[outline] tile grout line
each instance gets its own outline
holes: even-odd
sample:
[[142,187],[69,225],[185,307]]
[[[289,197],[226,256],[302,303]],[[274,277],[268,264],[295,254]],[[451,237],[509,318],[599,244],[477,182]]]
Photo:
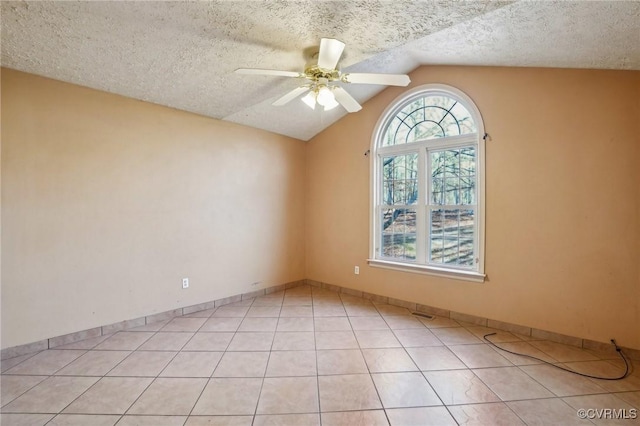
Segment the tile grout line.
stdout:
[[318,416],[319,424],[322,425],[323,413],[321,398],[320,383],[319,364],[318,360],[318,356],[317,331],[316,322],[315,324],[316,316],[316,304],[314,298],[314,288],[311,286],[310,291],[312,314],[313,335],[316,357],[316,381],[317,385],[318,405]]
[[[255,404],[254,412],[252,417],[251,424],[252,426],[255,422],[256,416],[259,414],[257,413],[265,383],[266,378],[266,374],[268,367],[274,340],[275,340],[275,331],[274,331],[270,346],[269,352],[267,357],[267,361],[263,375],[261,379],[261,383],[259,391],[257,393],[257,398]],[[239,329],[246,318],[256,300],[254,299],[241,323],[238,328]],[[276,326],[277,329],[277,323]]]
[[[184,424],[188,421],[189,417],[192,416],[193,411],[202,397],[207,387],[211,382],[212,379],[215,372],[219,366],[222,359],[227,352],[227,350],[237,332],[237,328],[232,337],[227,344],[220,358],[211,372],[209,377],[207,377],[207,381],[203,387],[186,417]],[[213,308],[215,309],[207,319],[200,327],[198,330],[202,329],[208,320],[208,319],[213,318],[214,314],[218,311],[218,308]],[[216,352],[214,351],[205,351],[208,352]],[[252,300],[251,304],[255,303]],[[247,313],[242,318],[244,319]],[[194,333],[194,337],[197,332]],[[189,341],[194,338],[192,337]]]
[[[32,389],[44,382],[57,377],[87,377],[85,376],[56,376],[56,373],[60,371],[73,362],[88,353],[89,351],[85,349],[85,353],[81,355],[70,361],[54,371],[50,374],[44,374],[41,376],[46,376],[48,377],[37,383],[32,387],[28,389],[10,401],[5,404],[2,404],[2,408],[21,397]],[[58,413],[54,413],[54,417],[47,422],[48,423],[70,405],[76,398],[64,407]],[[95,383],[85,390],[82,394],[95,385],[100,379],[98,379]],[[38,375],[30,375],[26,374],[24,376],[40,376]],[[9,375],[11,374],[2,373],[2,375]],[[51,414],[49,413],[42,413],[45,414]],[[12,369],[17,366],[15,366],[10,369]],[[31,359],[31,357],[27,359]],[[17,375],[22,376],[24,375]]]
[[[179,349],[176,353],[158,373],[151,381],[147,387],[143,390],[133,402],[125,411],[121,416],[120,420],[116,424],[120,422],[131,409],[140,399],[145,392],[153,385],[163,372],[172,362],[178,355],[182,349]],[[176,318],[172,318],[152,335],[148,339],[143,342],[128,356],[125,359],[129,358],[130,355],[134,353],[147,342],[155,336],[162,331],[162,329],[172,322]],[[195,335],[195,333],[191,337],[181,348],[185,347],[188,343]],[[116,368],[119,363],[110,370],[111,371]],[[120,362],[124,362],[124,360]]]
[[315,316],[315,307],[313,301],[313,289],[310,289],[311,306],[312,314],[312,321],[314,348],[316,363],[316,386],[317,392],[318,414],[318,420],[320,425],[322,425],[322,411],[321,402],[319,366],[318,357],[318,348],[316,335]]
[[[406,347],[400,340],[395,332],[396,330],[393,329],[383,315],[381,315],[382,319],[387,325],[390,329],[392,333],[401,345],[404,352],[409,358],[415,366],[417,370],[427,383],[429,387],[434,393],[440,402],[452,419],[457,423],[458,422],[448,406],[442,399],[440,395],[433,386],[426,376],[424,371],[420,369],[417,363],[409,353]],[[444,346],[448,348],[434,333],[434,338]],[[426,325],[421,321],[420,322],[426,330],[430,331]],[[390,419],[389,419],[385,408],[385,413],[390,425],[391,423]],[[457,355],[451,351],[453,355],[457,357]],[[418,328],[419,331],[423,329]]]
[[[456,346],[459,344],[454,342],[454,343],[447,344],[441,342],[443,347],[447,348],[450,352],[466,366],[466,371],[471,371],[477,379],[491,390],[487,384],[475,374],[475,370],[503,368],[510,368],[517,367],[518,372],[519,371],[534,382],[539,384],[541,388],[549,391],[552,396],[548,396],[536,398],[529,398],[522,400],[504,400],[498,396],[499,404],[506,405],[509,411],[524,422],[524,418],[519,415],[516,411],[509,403],[518,401],[553,400],[561,400],[566,406],[571,407],[563,400],[566,398],[582,396],[599,395],[610,395],[616,397],[615,393],[632,393],[637,392],[636,390],[620,391],[610,391],[606,389],[604,393],[589,394],[569,395],[565,397],[558,396],[557,394],[549,389],[523,369],[531,365],[526,364],[518,365],[507,359],[510,365],[506,366],[490,366],[473,369],[461,360],[456,353],[451,350],[451,346]],[[163,325],[160,329],[154,332],[135,349],[132,351],[124,358],[116,364],[104,375],[99,377],[97,381],[72,401],[58,413],[53,415],[49,422],[56,418],[59,414],[64,414],[63,411],[76,401],[83,395],[91,389],[110,372],[127,359],[135,352],[154,352],[156,350],[146,351],[139,349],[147,342],[155,336],[161,333],[164,333],[163,329],[172,321],[176,318],[172,318],[168,323]],[[151,384],[155,382],[179,354],[183,352],[185,347],[204,326],[207,321],[212,318],[213,314],[212,312],[205,320],[203,323],[181,347],[172,358],[151,381],[149,385],[142,392],[125,412],[125,414],[120,414],[120,418],[116,421],[120,423],[130,409],[146,391]],[[368,373],[363,373],[368,375],[374,384],[378,398],[382,402],[379,392],[373,381],[373,374],[363,355],[363,348],[356,336],[352,321],[353,316],[349,314],[346,308],[345,302],[341,295],[343,293],[338,293],[340,296],[340,302],[344,311],[344,315],[348,322],[352,333],[358,346],[359,352],[365,363]],[[312,322],[316,360],[316,375],[318,398],[318,416],[322,415],[319,386],[319,364],[317,355],[318,351],[317,345],[315,321],[315,306],[313,302],[314,300],[312,296],[311,312],[312,310]],[[47,379],[54,377],[66,377],[64,376],[56,376],[57,373],[84,356],[93,351],[100,351],[94,348],[98,346],[103,342],[99,342],[91,348],[85,349],[83,354],[56,370],[53,374],[49,375],[45,374],[46,378],[42,381],[36,384],[13,399],[5,404],[6,405],[11,402],[20,397]],[[409,356],[412,362],[417,366],[415,359],[409,354],[407,347],[399,340],[397,332],[400,330],[404,330],[404,328],[392,328],[386,316],[381,314],[381,312],[376,308],[378,314],[388,326],[388,328],[393,336],[399,342],[404,353]],[[284,302],[284,300],[280,306],[278,319],[271,343],[266,367],[262,379],[262,384],[264,385],[268,368],[278,326],[280,322]],[[457,422],[449,408],[451,406],[477,405],[476,403],[470,404],[454,404],[446,405],[442,400],[429,381],[426,377],[424,372],[418,368],[418,370],[434,392],[444,407],[445,407],[449,416]],[[591,351],[586,351],[596,358],[595,360],[564,361],[567,362],[606,362],[607,364],[615,366],[611,359],[602,358]],[[217,368],[217,364],[203,388],[191,409],[184,422],[186,422],[193,411],[203,393]],[[231,339],[226,345],[226,347],[223,351],[223,354],[227,353],[227,350],[231,344],[235,336],[242,332],[238,330],[241,326],[238,325]],[[461,324],[461,328],[472,334],[476,337],[479,337],[472,332],[471,333],[470,327],[478,326],[471,323],[467,324]],[[260,388],[252,422],[256,421],[257,411],[262,391],[262,387]],[[525,343],[540,351],[547,356],[552,357],[549,353],[530,344],[530,342],[521,339],[517,342]],[[430,332],[432,331],[422,320],[421,322],[424,327],[418,330],[426,330]],[[382,403],[381,405],[388,422],[389,420],[387,410]],[[489,346],[486,342],[480,341],[477,345]],[[3,373],[3,375],[12,376],[32,376],[30,375],[13,375]],[[362,411],[376,411],[379,409],[363,409]],[[27,359],[20,361],[16,366],[26,361],[31,358],[27,358]],[[462,346],[468,346],[472,344],[461,343]],[[440,341],[440,338],[434,334],[437,341]],[[331,318],[334,316],[329,316],[327,317],[317,317],[320,318]],[[100,415],[87,413],[83,415]],[[241,318],[244,320],[247,314],[245,312],[245,316]],[[217,352],[215,351],[207,350],[206,352]],[[75,413],[65,413],[71,415],[75,415]],[[299,349],[293,349],[290,351],[296,351]],[[111,349],[110,350],[116,351],[119,349]],[[128,377],[138,377],[136,376],[125,376]],[[79,377],[88,377],[86,376],[76,376]],[[118,376],[108,376],[111,377],[120,377]],[[352,410],[348,410],[345,412],[354,411]],[[119,330],[125,332],[128,330]],[[340,413],[345,411],[336,411]],[[408,407],[399,407],[402,408],[410,408]],[[255,299],[251,303],[255,303]],[[496,352],[502,356],[500,352]],[[282,376],[286,378],[290,376]],[[162,351],[159,348],[157,351]],[[535,365],[542,365],[540,364],[532,364]],[[104,351],[110,351],[108,349]],[[557,363],[561,363],[559,360]],[[451,371],[450,369],[445,371]],[[621,400],[621,398],[616,398]]]
[[[450,410],[448,406],[442,399],[442,398],[425,375],[425,371],[421,370],[414,359],[408,352],[406,347],[400,340],[395,332],[396,330],[393,329],[387,320],[384,315],[381,315],[383,319],[390,329],[392,333],[398,340],[402,347],[404,351],[411,360],[416,367],[421,376],[423,377],[442,405],[441,406],[445,408],[453,420],[457,422],[453,414]],[[439,342],[445,347],[452,353],[454,357],[458,358],[462,364],[466,366],[466,364],[443,342],[436,335],[432,333],[435,339]],[[430,331],[430,329],[423,322],[418,319],[423,326],[423,329]],[[422,330],[420,327],[415,329]]]
[[[27,389],[23,392],[19,394],[19,395],[4,403],[0,406],[0,414],[2,411],[1,409],[28,392],[52,376],[48,376],[44,379],[43,379]],[[20,375],[18,376],[34,377],[38,377],[38,375]]]
[[[148,385],[145,387],[129,406],[121,415],[120,419],[116,423],[116,424],[120,422],[131,409],[138,401],[142,396],[152,385],[157,380],[157,376],[152,378]],[[107,372],[104,377],[119,377],[117,376],[107,376],[107,375],[135,353],[142,345],[148,341],[160,331],[158,330],[150,336],[145,340],[138,345],[138,347],[131,351],[131,353]],[[97,384],[103,378],[98,381]],[[114,335],[118,333],[116,332]]]
[[[391,424],[390,420],[387,413],[387,408],[382,400],[378,387],[376,384],[365,356],[364,357],[363,349],[361,343],[358,339],[356,333],[352,330],[358,346],[358,348],[363,359],[368,372],[369,379],[373,385],[375,391],[382,410],[384,414],[386,420],[389,425]],[[374,306],[378,313],[382,316],[380,311]],[[351,324],[350,320],[347,321]]]
[[[500,330],[511,330],[515,328],[526,329],[523,334],[528,337],[535,337],[539,339],[557,342],[584,349],[598,345],[602,346],[603,342],[598,342],[587,339],[568,336],[557,333],[480,317],[442,309],[420,304],[368,293],[344,287],[323,283],[309,279],[303,279],[263,289],[265,296],[269,294],[269,289],[273,292],[284,291],[306,285],[311,287],[333,292],[339,294],[346,294],[368,300],[374,301],[378,300],[393,306],[415,305],[417,310],[421,312],[433,312],[437,315],[452,319],[452,316],[469,318],[471,322],[478,319],[488,327],[489,321],[496,326],[508,327]],[[240,302],[243,295],[248,295],[256,292],[249,292],[195,305],[192,305],[163,312],[94,328],[100,328],[100,336],[105,335],[103,328],[144,318],[146,325],[150,317],[173,312],[180,310],[182,314],[177,316],[184,316],[185,309],[189,309],[198,306],[206,305],[217,302],[240,297]],[[33,345],[47,341],[47,349],[52,349],[49,341],[66,336],[64,335],[50,338],[35,342],[6,349],[14,349],[19,347]],[[635,359],[636,355],[640,354],[640,350],[631,349],[622,347],[635,354],[629,359]],[[579,345],[565,342],[568,338],[574,342],[580,341]],[[92,329],[78,331],[72,334],[87,332]],[[537,336],[541,334],[546,335],[546,337]]]

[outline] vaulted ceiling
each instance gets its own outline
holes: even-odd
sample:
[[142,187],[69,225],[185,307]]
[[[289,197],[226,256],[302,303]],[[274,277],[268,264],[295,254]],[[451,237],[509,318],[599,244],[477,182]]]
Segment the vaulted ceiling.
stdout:
[[[363,72],[406,73],[421,65],[480,65],[618,69],[640,69],[640,2],[634,1],[450,1],[247,1],[161,1],[1,2],[2,66],[48,77],[307,140],[347,113],[341,107],[325,112],[311,110],[298,100],[281,107],[271,106],[273,101],[300,83],[297,79],[233,74],[234,69],[254,67],[302,71],[310,48],[317,45],[322,37],[337,38],[347,45],[341,64],[342,71]],[[385,87],[352,84],[345,87],[361,104]]]

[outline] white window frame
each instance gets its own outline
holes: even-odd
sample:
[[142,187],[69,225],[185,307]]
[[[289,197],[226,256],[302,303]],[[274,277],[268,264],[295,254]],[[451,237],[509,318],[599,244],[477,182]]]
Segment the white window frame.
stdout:
[[[368,262],[371,266],[409,272],[425,274],[476,282],[483,282],[485,278],[484,260],[485,244],[485,132],[482,117],[478,108],[470,97],[458,89],[444,84],[427,84],[415,88],[399,96],[386,108],[375,126],[371,142],[370,168],[371,172],[370,198],[371,202],[370,215],[370,255]],[[422,212],[418,217],[426,218],[428,206],[426,200],[430,178],[430,166],[424,163],[428,157],[429,151],[463,147],[474,146],[476,150],[476,192],[474,249],[477,267],[472,269],[462,268],[458,266],[436,266],[428,264],[390,260],[379,257],[377,252],[381,242],[380,221],[381,191],[382,181],[381,158],[386,155],[399,155],[403,153],[418,152],[419,170],[423,171],[421,178],[424,182],[419,183],[418,203],[410,207]],[[406,104],[418,98],[432,95],[452,97],[466,107],[475,123],[477,129],[477,133],[426,140],[399,145],[382,146],[382,140],[388,124]],[[416,221],[416,238],[423,241],[417,251],[426,250],[424,246],[428,237],[425,219]]]

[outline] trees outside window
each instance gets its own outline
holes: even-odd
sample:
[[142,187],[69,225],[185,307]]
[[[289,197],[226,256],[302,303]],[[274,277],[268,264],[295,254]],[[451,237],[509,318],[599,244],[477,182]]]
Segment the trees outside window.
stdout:
[[471,99],[456,88],[442,85],[426,85],[408,92],[390,105],[379,121],[373,136],[371,260],[372,265],[479,280],[484,277],[484,138],[484,129],[480,113]]

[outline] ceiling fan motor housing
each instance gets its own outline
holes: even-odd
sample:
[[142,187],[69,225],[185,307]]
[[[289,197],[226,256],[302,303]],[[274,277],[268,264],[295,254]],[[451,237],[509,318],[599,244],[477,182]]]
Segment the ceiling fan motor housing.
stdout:
[[306,77],[310,80],[317,81],[322,78],[331,81],[336,81],[340,80],[340,72],[336,69],[329,70],[318,67],[316,63],[306,68],[305,71]]

